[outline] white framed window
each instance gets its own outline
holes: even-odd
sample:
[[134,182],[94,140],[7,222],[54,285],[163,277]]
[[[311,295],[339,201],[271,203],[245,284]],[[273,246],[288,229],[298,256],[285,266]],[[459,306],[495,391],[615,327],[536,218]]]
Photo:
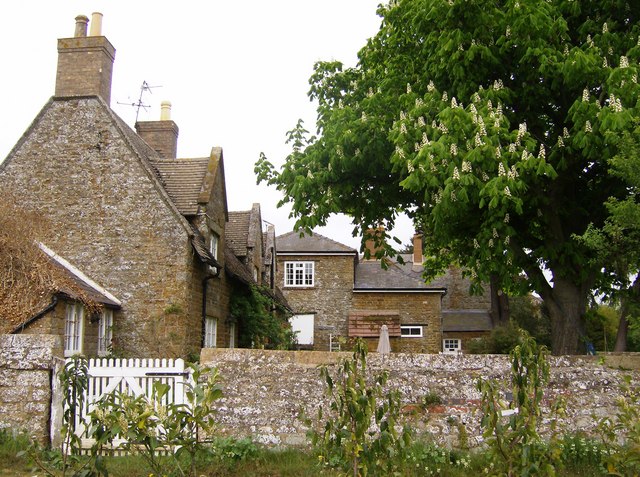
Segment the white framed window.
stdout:
[[423,337],[423,326],[419,325],[401,325],[401,338],[418,338]]
[[215,232],[211,231],[211,235],[209,245],[209,250],[214,259],[218,260],[219,238],[219,237]]
[[310,261],[308,262],[285,262],[285,286],[292,287],[314,287],[314,262]]
[[443,342],[443,352],[446,353],[454,353],[452,354],[459,353],[461,350],[461,340],[459,339],[444,339]]
[[84,308],[82,304],[78,303],[68,303],[66,307],[64,344],[65,342],[64,351],[65,357],[69,357],[77,354],[81,354],[83,349],[84,315]]
[[314,320],[315,316],[312,314],[302,314],[300,315],[294,315],[289,319],[292,331],[298,344],[303,345],[313,345],[314,341]]
[[98,348],[97,350],[98,356],[104,356],[108,354],[112,341],[113,315],[113,310],[105,308],[101,314],[98,325]]
[[235,322],[231,322],[230,324],[229,322],[229,348],[233,349],[234,347],[235,349],[235,340],[236,326]]
[[213,348],[217,347],[217,318],[211,317],[206,317],[205,322],[205,331],[204,348]]

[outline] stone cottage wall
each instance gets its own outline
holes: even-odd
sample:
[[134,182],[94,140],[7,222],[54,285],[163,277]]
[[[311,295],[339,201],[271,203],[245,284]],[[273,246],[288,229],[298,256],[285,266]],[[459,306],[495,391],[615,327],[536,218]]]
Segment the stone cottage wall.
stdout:
[[53,101],[45,107],[26,136],[22,138],[8,159],[0,165],[0,192],[11,191],[22,206],[38,212],[47,219],[47,226],[52,232],[47,245],[112,293],[122,302],[122,313],[114,318],[114,349],[126,356],[181,356],[200,347],[199,335],[185,337],[185,331],[201,326],[199,316],[175,316],[166,310],[185,309],[189,299],[187,295],[193,254],[187,231],[177,211],[172,211],[167,197],[162,194],[114,122],[105,105],[95,98],[84,98],[76,100]]
[[52,394],[51,390],[54,362],[63,357],[62,337],[51,335],[0,335],[0,428],[7,428],[17,432],[25,431],[42,443],[49,443],[49,428]]
[[[275,445],[305,445],[307,428],[301,418],[301,412],[315,419],[319,404],[326,403],[318,366],[324,364],[332,366],[341,358],[349,357],[351,353],[305,352],[239,350],[202,350],[201,363],[218,367],[223,378],[224,397],[219,403],[219,432],[239,437],[248,436],[259,442]],[[389,386],[400,391],[407,421],[417,433],[434,439],[441,444],[455,446],[459,441],[459,428],[465,427],[470,447],[482,444],[479,406],[481,397],[475,386],[479,377],[503,380],[505,392],[510,365],[507,355],[462,355],[392,354],[384,357],[372,352],[368,359],[370,371],[377,373],[384,369],[390,373]],[[598,364],[599,357],[576,357],[550,357],[552,367],[551,380],[544,397],[544,410],[547,417],[553,400],[559,397],[566,399],[566,415],[560,419],[560,428],[569,431],[594,432],[595,417],[615,415],[615,403],[624,375],[631,374],[635,384],[640,385],[639,356],[631,357],[632,362],[620,363],[607,358],[610,366]],[[442,398],[442,405],[427,408],[421,405],[430,392]],[[636,371],[623,371],[634,366]]]

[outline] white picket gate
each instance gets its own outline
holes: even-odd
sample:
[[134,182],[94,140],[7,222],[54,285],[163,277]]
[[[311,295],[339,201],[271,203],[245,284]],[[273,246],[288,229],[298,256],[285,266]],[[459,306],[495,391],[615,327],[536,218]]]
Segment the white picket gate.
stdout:
[[[82,448],[90,448],[93,442],[85,437],[85,424],[88,420],[88,415],[93,409],[96,402],[106,395],[114,391],[126,393],[135,396],[151,396],[154,383],[159,382],[170,386],[170,391],[163,397],[162,404],[185,404],[185,398],[186,384],[191,383],[191,374],[185,368],[184,359],[89,359],[88,364],[88,384],[83,407],[80,414],[76,418],[76,434],[82,437]],[[113,442],[114,449],[122,442]]]

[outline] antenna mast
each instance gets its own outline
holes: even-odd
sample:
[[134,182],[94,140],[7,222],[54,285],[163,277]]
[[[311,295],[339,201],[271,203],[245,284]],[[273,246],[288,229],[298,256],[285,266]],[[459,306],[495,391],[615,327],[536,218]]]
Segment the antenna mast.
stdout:
[[148,112],[150,105],[143,103],[143,96],[146,91],[152,94],[152,89],[161,87],[163,86],[150,86],[144,79],[140,88],[140,93],[137,102],[132,103],[128,103],[118,102],[118,104],[129,105],[136,108],[136,117],[135,122],[138,122],[139,112],[141,108]]

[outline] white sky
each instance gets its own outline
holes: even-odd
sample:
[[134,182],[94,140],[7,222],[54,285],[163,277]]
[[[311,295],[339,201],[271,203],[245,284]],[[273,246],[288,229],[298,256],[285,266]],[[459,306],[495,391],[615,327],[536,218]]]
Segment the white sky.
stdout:
[[[358,51],[379,28],[380,19],[375,13],[379,0],[208,0],[173,1],[153,0],[34,0],[17,2],[2,2],[0,9],[0,43],[2,50],[3,73],[0,77],[0,89],[3,93],[0,120],[0,161],[4,158],[54,92],[57,57],[57,38],[73,37],[76,15],[103,12],[103,33],[116,48],[111,101],[112,108],[133,128],[136,110],[127,104],[137,102],[143,80],[155,88],[142,99],[151,108],[140,111],[139,120],[158,120],[161,100],[172,101],[172,118],[180,128],[178,157],[207,157],[212,146],[222,146],[224,154],[229,210],[248,210],[255,201],[261,204],[263,219],[274,224],[278,235],[292,230],[294,220],[288,219],[289,209],[275,209],[281,195],[275,189],[257,185],[252,167],[263,151],[271,162],[279,166],[291,149],[284,143],[285,135],[302,117],[308,130],[314,132],[315,107],[307,97],[314,61],[338,59],[350,67],[356,64]],[[317,232],[358,249],[360,239],[351,237],[353,227],[346,217],[337,217]],[[405,218],[394,232],[404,245],[410,241],[414,229]]]

